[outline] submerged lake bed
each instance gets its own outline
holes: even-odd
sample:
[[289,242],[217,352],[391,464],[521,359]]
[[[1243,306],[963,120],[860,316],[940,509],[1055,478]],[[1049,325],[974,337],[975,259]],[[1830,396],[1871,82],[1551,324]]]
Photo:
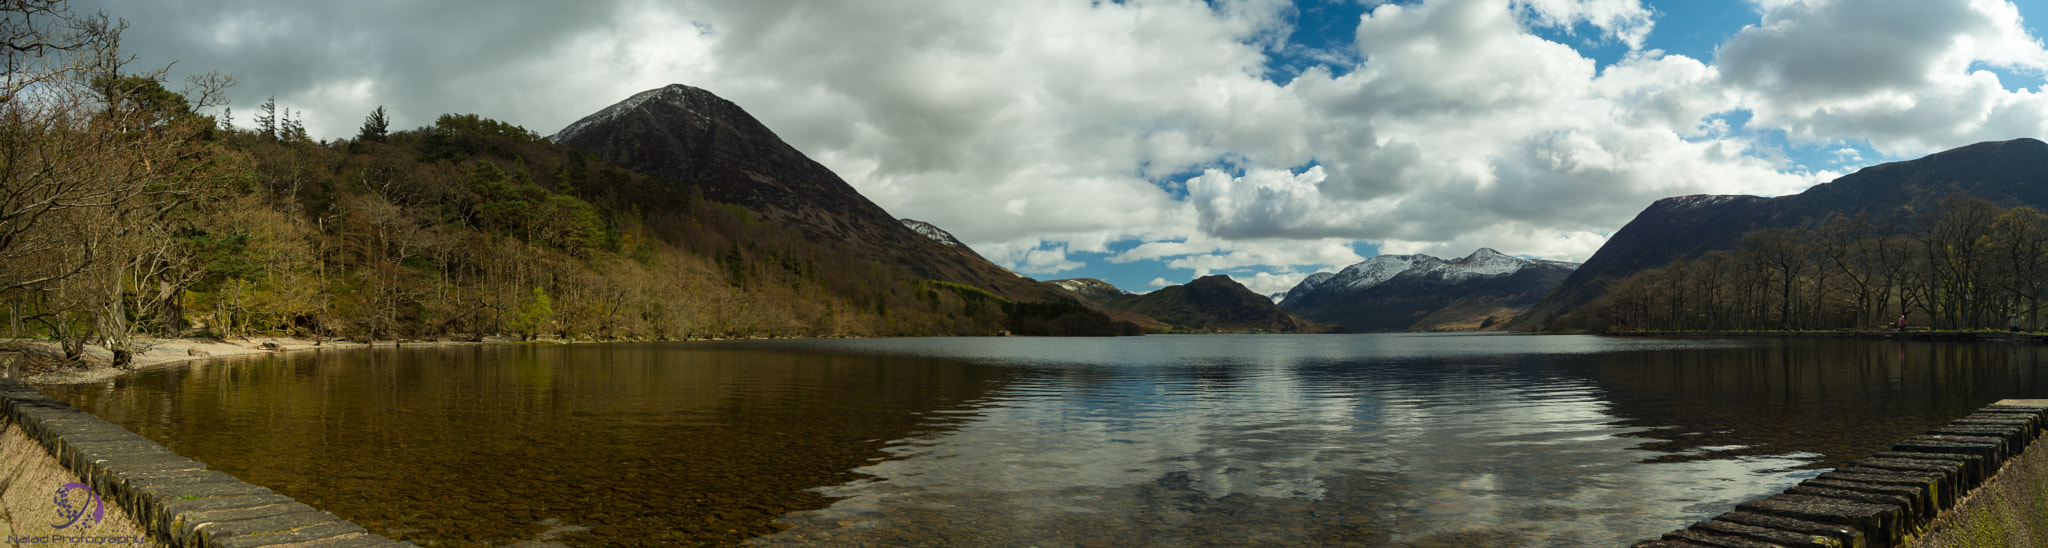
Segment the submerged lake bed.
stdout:
[[1477,334],[1374,334],[1370,335],[1185,335],[1126,338],[943,338],[401,348],[313,352],[220,360],[138,373],[103,384],[42,387],[43,391],[246,481],[275,490],[384,534],[428,546],[629,545],[1193,546],[1248,544],[1387,546],[1620,546],[1710,517],[2003,399],[2048,397],[2040,348],[2027,344],[1820,339],[1669,339]]

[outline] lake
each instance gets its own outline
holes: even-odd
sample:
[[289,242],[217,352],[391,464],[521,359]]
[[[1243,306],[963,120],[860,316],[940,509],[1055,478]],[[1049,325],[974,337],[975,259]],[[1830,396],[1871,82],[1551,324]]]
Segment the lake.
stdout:
[[2030,345],[1823,339],[1685,339],[1453,334],[1197,335],[1124,338],[949,338],[387,348],[234,358],[139,373],[99,385],[43,387],[43,391],[231,474],[341,515],[382,534],[430,546],[613,545],[1206,546],[1210,545],[1539,546],[1625,545],[1725,511],[2002,399],[2048,397],[2041,349]]

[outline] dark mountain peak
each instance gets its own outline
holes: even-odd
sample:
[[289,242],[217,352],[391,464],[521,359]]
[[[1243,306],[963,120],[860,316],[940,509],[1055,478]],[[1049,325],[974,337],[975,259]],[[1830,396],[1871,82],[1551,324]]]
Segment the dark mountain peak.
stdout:
[[573,123],[553,136],[555,142],[631,170],[677,184],[676,197],[698,196],[711,201],[742,206],[763,217],[797,228],[806,239],[869,256],[886,267],[902,267],[904,278],[939,280],[971,285],[1020,302],[1070,298],[991,263],[944,232],[923,222],[928,231],[907,225],[865,197],[829,169],[805,156],[736,104],[700,88],[677,84],[642,92]]
[[1190,288],[1225,290],[1232,288],[1249,290],[1227,275],[1216,274],[1195,279],[1184,285]]

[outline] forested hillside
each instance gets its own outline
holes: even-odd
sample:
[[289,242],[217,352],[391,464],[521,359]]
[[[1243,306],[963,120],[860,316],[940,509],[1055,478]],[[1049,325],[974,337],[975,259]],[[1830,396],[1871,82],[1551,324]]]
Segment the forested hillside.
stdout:
[[1839,216],[1793,228],[1775,227],[1747,232],[1733,249],[1712,251],[1641,272],[1608,285],[1600,299],[1556,321],[1556,328],[1598,330],[1727,330],[1880,328],[1893,325],[1903,315],[1911,326],[1944,329],[2040,329],[2042,297],[2048,296],[2048,216],[2029,206],[2006,208],[1980,198],[1957,194],[1916,212],[1875,221],[1871,215]]
[[1616,233],[1558,288],[1510,324],[1510,329],[1536,330],[1578,310],[1602,295],[1612,283],[1677,260],[1702,260],[1709,251],[1735,251],[1752,231],[1771,229],[1809,230],[1835,217],[1861,218],[1865,226],[1899,235],[1924,233],[1934,218],[1931,210],[1943,200],[1959,195],[1986,200],[1999,207],[2048,208],[2048,185],[2039,184],[2048,171],[2048,143],[2029,138],[1979,143],[1915,159],[1872,166],[1793,195],[1773,197],[1722,195],[1679,196],[1656,201]]
[[470,114],[443,115],[431,126],[392,132],[381,107],[368,114],[356,139],[313,141],[290,109],[270,102],[248,112],[212,108],[230,79],[216,74],[193,79],[182,94],[167,90],[157,73],[127,74],[117,62],[119,23],[52,10],[27,15],[28,28],[65,31],[11,37],[10,76],[0,126],[0,298],[7,336],[60,339],[74,356],[87,344],[106,346],[122,363],[144,336],[286,334],[374,339],[510,335],[604,340],[766,336],[851,336],[989,334],[1005,329],[1029,333],[1057,318],[1108,321],[1073,301],[1019,304],[970,286],[926,280],[737,206],[704,199],[690,184],[636,174],[545,140],[530,130]]

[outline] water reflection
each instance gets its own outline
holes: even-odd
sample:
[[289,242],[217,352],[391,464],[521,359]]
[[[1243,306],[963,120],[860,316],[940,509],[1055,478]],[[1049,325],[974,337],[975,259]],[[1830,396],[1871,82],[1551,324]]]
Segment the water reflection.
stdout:
[[422,544],[477,545],[546,537],[573,545],[717,544],[1147,546],[1296,543],[1341,546],[1612,545],[1650,536],[1719,512],[2002,398],[2046,395],[2036,348],[2002,345],[1793,340],[1666,340],[1584,337],[1359,335],[1351,336],[1157,336],[1115,339],[911,339],[667,345],[539,346],[382,350],[221,362],[51,393],[239,476]]
[[[911,440],[890,450],[897,458],[862,468],[872,479],[820,491],[846,499],[826,509],[787,516],[792,531],[758,541],[763,544],[1050,545],[1156,546],[1295,543],[1412,546],[1513,545],[1566,546],[1626,543],[1728,509],[1736,502],[1777,491],[1834,463],[1863,455],[1995,399],[2034,393],[2034,356],[2006,345],[1928,345],[1947,358],[1906,359],[1891,370],[1920,376],[1922,367],[1951,372],[1942,382],[1874,382],[1856,372],[1875,355],[1873,343],[1852,341],[1668,340],[1541,337],[1378,336],[1374,337],[1149,337],[1141,343],[1073,341],[1052,352],[1026,352],[1015,342],[993,342],[961,354],[1023,371],[972,414],[975,419],[941,436]],[[922,345],[860,342],[823,343],[831,352],[924,354]]]
[[828,499],[808,489],[849,481],[854,468],[883,457],[884,442],[944,428],[955,420],[934,412],[976,397],[1002,372],[952,361],[709,349],[679,353],[668,347],[640,345],[431,348],[286,355],[141,374],[106,386],[50,388],[46,391],[229,473],[354,520],[374,530],[432,546],[496,545],[545,537],[572,545],[729,543],[778,530],[769,523],[785,511],[824,507]]

